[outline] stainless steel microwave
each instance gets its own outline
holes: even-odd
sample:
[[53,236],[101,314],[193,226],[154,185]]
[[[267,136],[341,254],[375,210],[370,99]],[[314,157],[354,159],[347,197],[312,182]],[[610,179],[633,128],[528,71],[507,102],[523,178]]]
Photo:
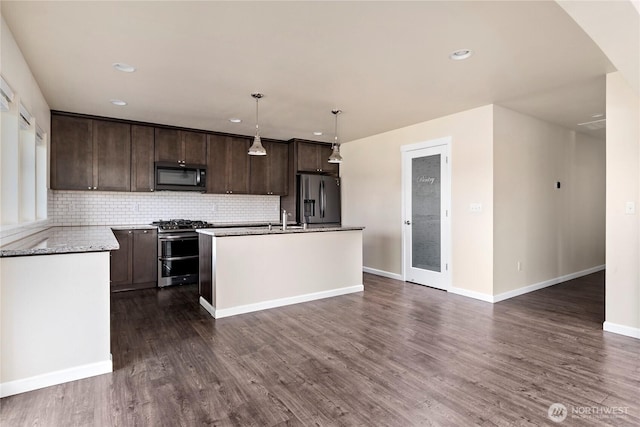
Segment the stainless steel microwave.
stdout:
[[206,189],[206,165],[178,164],[164,162],[155,162],[155,190],[186,191],[193,191],[204,192]]

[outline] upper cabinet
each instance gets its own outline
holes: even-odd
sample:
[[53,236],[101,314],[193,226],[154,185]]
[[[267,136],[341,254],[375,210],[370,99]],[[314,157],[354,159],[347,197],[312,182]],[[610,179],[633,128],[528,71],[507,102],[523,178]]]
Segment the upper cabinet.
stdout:
[[279,142],[263,141],[263,145],[267,152],[267,156],[250,156],[250,194],[279,195],[287,195],[288,191],[288,171],[289,149],[288,144]]
[[150,126],[132,125],[131,128],[131,191],[138,192],[150,192],[154,191],[155,184],[154,157],[154,128]]
[[129,124],[107,121],[93,120],[94,158],[94,190],[111,191],[130,191],[131,154],[131,127]]
[[236,194],[245,194],[249,193],[249,160],[248,151],[250,144],[250,139],[246,137],[239,137],[220,135],[208,135],[207,140],[207,193]]
[[[296,167],[293,145],[283,141],[263,140],[268,156],[248,156],[248,150],[253,137],[209,133],[162,127],[154,125],[57,112],[51,112],[51,188],[58,190],[90,190],[152,192],[155,187],[155,162],[168,162],[180,164],[207,165],[207,193],[228,194],[250,194],[286,196],[296,188],[294,178]],[[331,151],[328,145],[307,141],[298,143],[301,151],[299,165],[310,164],[305,171],[337,174],[337,166],[325,163]]]
[[51,189],[75,190],[129,191],[131,187],[130,175],[131,163],[131,126],[125,123],[103,120],[90,119],[79,117],[52,114],[51,157]]
[[330,144],[318,143],[310,141],[292,140],[295,145],[296,161],[296,169],[298,173],[322,173],[337,176],[339,175],[339,164],[334,164],[327,162],[332,150]]
[[205,164],[207,157],[207,136],[205,133],[163,128],[155,128],[155,161],[164,162],[176,162],[180,164]]
[[51,122],[51,189],[82,190],[93,189],[93,139],[92,134],[93,130],[92,121],[81,118],[52,115]]

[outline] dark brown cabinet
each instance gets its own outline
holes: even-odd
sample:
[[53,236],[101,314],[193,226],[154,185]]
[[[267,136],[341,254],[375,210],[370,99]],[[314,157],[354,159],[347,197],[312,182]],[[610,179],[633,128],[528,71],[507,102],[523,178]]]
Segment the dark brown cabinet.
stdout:
[[93,190],[112,191],[130,191],[131,153],[131,127],[129,124],[107,121],[93,120],[94,156],[94,186]]
[[53,189],[68,190],[85,190],[130,191],[131,147],[130,124],[60,115],[52,115],[51,168],[51,185]]
[[111,251],[110,267],[111,283],[111,292],[157,287],[157,231],[153,229],[124,229],[122,230],[112,230],[120,246],[119,250]]
[[267,156],[248,156],[248,150],[253,138],[243,136],[207,133],[173,128],[156,125],[52,111],[51,174],[51,188],[59,190],[89,190],[151,192],[155,187],[155,161],[183,164],[207,165],[207,192],[222,194],[257,194],[286,196],[290,193],[295,193],[295,171],[338,174],[337,166],[326,162],[331,146],[311,141],[294,140],[296,145],[282,141],[270,140],[262,141],[268,152]]
[[302,173],[322,173],[339,176],[339,164],[332,164],[327,161],[332,152],[331,145],[327,144],[303,141],[297,140],[293,140],[295,145],[297,172]]
[[149,126],[131,125],[131,191],[136,192],[145,192],[154,191],[155,182],[154,171],[154,128]]
[[65,190],[82,190],[93,189],[93,139],[92,134],[93,130],[92,121],[87,119],[64,116],[52,115],[51,126],[51,188]]
[[245,194],[249,193],[249,161],[248,151],[250,144],[249,138],[218,135],[208,135],[207,142],[207,192],[212,193],[235,194]]
[[279,195],[287,195],[288,191],[288,169],[289,149],[288,144],[268,141],[262,141],[267,152],[267,156],[250,156],[250,194]]
[[207,149],[206,134],[204,133],[162,128],[155,128],[155,161],[166,162],[176,162],[180,164],[205,164]]

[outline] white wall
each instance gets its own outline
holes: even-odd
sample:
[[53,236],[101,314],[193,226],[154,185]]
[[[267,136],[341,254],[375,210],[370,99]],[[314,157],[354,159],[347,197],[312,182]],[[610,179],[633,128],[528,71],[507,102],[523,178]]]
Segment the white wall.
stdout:
[[11,32],[3,17],[1,18],[0,27],[1,34],[0,45],[0,72],[4,78],[18,95],[20,100],[29,111],[36,119],[38,124],[46,133],[50,133],[50,109],[40,89]]
[[[452,243],[453,251],[451,265],[453,287],[491,295],[493,279],[493,211],[492,207],[493,191],[492,181],[493,159],[492,147],[493,139],[493,107],[489,105],[351,142],[340,146],[344,160],[341,166],[343,205],[343,224],[365,226],[363,256],[366,267],[397,275],[402,271],[401,246],[403,228],[401,214],[401,146],[451,136],[452,194]],[[474,214],[469,211],[469,203],[482,203],[484,212]]]
[[[494,296],[572,274],[599,268],[604,264],[605,142],[498,106],[489,105],[427,122],[347,143],[341,147],[344,161],[341,167],[343,199],[343,222],[348,225],[364,225],[364,265],[369,268],[398,275],[402,272],[401,146],[447,136],[452,136],[452,284],[454,292],[465,293],[489,300]],[[482,203],[482,213],[470,213],[470,203]],[[561,189],[554,188],[557,181],[561,181]],[[520,260],[522,271],[516,270]]]
[[5,396],[104,373],[112,371],[110,348],[110,315],[109,252],[93,252],[81,254],[66,254],[0,258],[0,321],[2,339],[0,343],[0,396]]
[[[606,295],[605,330],[611,330],[640,338],[640,231],[638,215],[640,196],[640,98],[618,71],[607,75],[607,94],[606,98],[607,128],[606,132],[607,144],[606,156],[607,160],[606,261],[607,266],[606,285]],[[635,202],[636,214],[625,214],[626,202]]]
[[[496,105],[494,111],[494,293],[495,295],[604,265],[605,231],[605,142],[575,132]],[[561,188],[556,188],[556,182],[560,182]]]

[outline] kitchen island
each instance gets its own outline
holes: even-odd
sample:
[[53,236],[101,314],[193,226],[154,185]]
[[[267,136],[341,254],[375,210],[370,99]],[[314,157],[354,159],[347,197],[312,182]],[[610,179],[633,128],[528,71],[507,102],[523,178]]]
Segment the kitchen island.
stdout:
[[0,311],[1,329],[0,356],[2,363],[0,371],[0,397],[6,396],[105,373],[112,372],[110,341],[109,251],[119,247],[111,229],[105,226],[87,226],[83,227],[52,227],[13,242],[0,245]]
[[261,227],[210,229],[198,229],[200,250],[200,277],[199,282],[200,304],[215,318],[219,318],[345,294],[363,291],[362,276],[362,227],[325,227],[304,229],[300,227],[286,229]]

